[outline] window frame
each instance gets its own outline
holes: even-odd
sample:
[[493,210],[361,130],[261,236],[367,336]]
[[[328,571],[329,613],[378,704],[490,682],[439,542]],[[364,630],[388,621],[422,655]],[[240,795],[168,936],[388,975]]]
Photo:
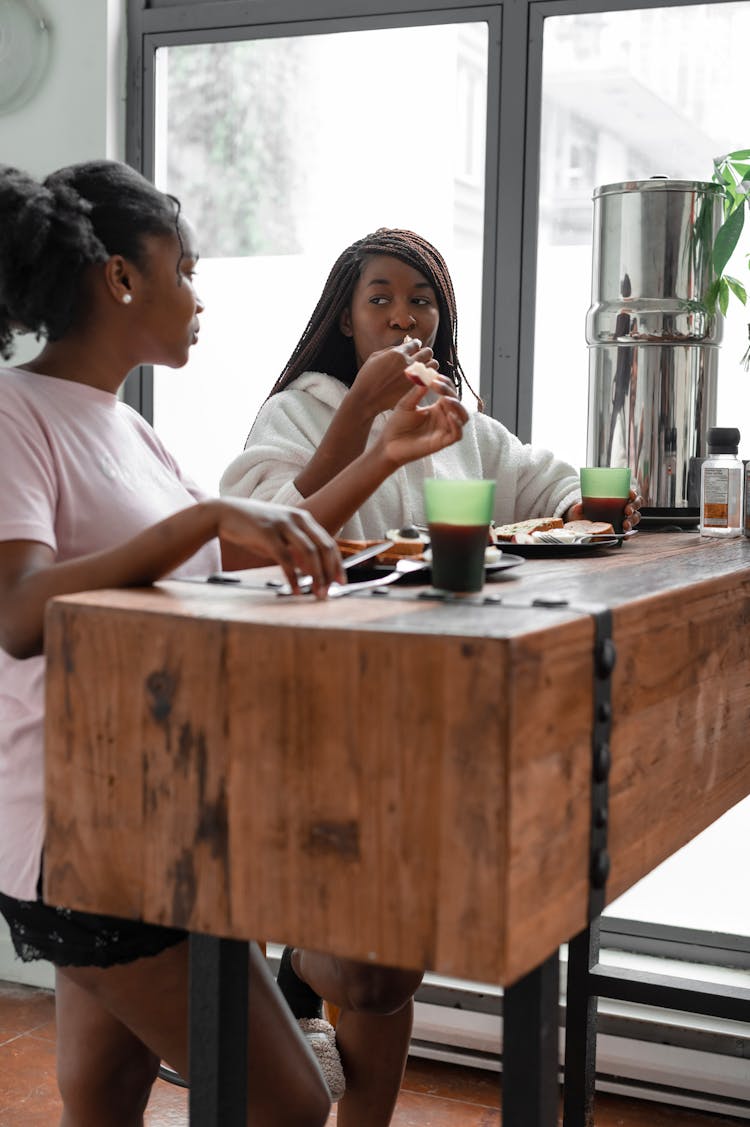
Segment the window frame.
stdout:
[[[488,24],[488,73],[485,176],[482,325],[480,352],[480,391],[488,411],[515,427],[517,348],[504,347],[503,381],[483,377],[494,370],[495,340],[517,337],[517,317],[496,294],[497,262],[512,253],[520,255],[520,245],[510,248],[514,233],[499,229],[497,210],[487,207],[487,197],[498,199],[497,169],[500,163],[499,142],[504,126],[499,119],[500,93],[497,80],[502,68],[500,60],[502,4],[472,0],[453,0],[449,3],[393,0],[387,14],[378,13],[378,4],[357,2],[327,3],[281,0],[277,3],[184,3],[165,5],[128,0],[128,99],[126,109],[126,160],[151,179],[155,172],[155,53],[161,46],[343,32],[452,23],[483,22]],[[145,365],[131,374],[123,392],[127,402],[153,421],[153,370]]]

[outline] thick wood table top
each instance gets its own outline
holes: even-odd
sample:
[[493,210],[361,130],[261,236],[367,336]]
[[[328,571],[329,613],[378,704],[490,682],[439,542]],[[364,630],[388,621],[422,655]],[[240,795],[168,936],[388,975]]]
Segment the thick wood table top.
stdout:
[[[147,590],[93,592],[53,600],[47,620],[48,684],[46,898],[52,902],[233,937],[260,937],[479,980],[510,983],[538,964],[586,923],[592,711],[592,605],[611,607],[618,660],[613,679],[609,902],[750,792],[750,659],[750,542],[701,540],[696,533],[642,534],[618,550],[561,559],[530,560],[484,588],[490,602],[429,600],[413,587],[320,602],[305,597],[281,599],[262,585],[271,572],[244,573],[253,589],[169,581]],[[533,606],[537,599],[569,605]]]

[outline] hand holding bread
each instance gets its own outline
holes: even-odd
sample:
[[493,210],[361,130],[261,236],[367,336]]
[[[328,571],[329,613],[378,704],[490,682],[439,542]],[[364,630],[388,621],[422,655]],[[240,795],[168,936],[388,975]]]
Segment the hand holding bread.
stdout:
[[405,370],[415,361],[431,370],[438,368],[431,348],[422,346],[419,340],[410,338],[391,347],[373,352],[362,364],[352,385],[349,395],[358,401],[360,412],[371,419],[382,412],[394,408],[408,385]]
[[459,440],[469,413],[456,397],[454,387],[447,378],[436,373],[431,388],[440,397],[428,406],[422,406],[421,401],[429,390],[424,386],[415,386],[398,400],[378,439],[388,460],[397,467],[434,453]]

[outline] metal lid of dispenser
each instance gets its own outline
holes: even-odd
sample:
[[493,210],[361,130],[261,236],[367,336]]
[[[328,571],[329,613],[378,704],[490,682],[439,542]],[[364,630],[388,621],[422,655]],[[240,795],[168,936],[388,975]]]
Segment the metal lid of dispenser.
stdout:
[[593,195],[594,199],[604,195],[619,194],[626,192],[672,191],[689,192],[714,193],[720,196],[724,196],[724,189],[719,185],[713,182],[678,180],[673,180],[666,176],[654,176],[646,180],[627,181],[603,185],[594,189]]
[[716,183],[658,178],[600,185],[594,191],[594,225],[592,287],[592,302],[586,318],[586,338],[590,346],[605,344],[661,345],[698,343],[717,347],[722,337],[722,319],[709,310],[704,299],[714,276],[712,258],[714,240],[723,219],[724,189]]

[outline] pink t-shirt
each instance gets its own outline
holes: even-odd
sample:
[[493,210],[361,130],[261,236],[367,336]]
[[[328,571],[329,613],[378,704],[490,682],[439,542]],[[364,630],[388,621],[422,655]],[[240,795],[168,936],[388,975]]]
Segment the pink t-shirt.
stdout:
[[[114,395],[86,385],[0,366],[0,540],[33,540],[51,546],[60,562],[116,546],[152,525],[204,496],[182,472],[144,419]],[[20,899],[35,899],[44,833],[43,753],[44,657],[15,660],[0,648],[0,891]],[[220,568],[219,542],[211,541],[172,574],[177,575],[206,575]]]

